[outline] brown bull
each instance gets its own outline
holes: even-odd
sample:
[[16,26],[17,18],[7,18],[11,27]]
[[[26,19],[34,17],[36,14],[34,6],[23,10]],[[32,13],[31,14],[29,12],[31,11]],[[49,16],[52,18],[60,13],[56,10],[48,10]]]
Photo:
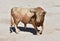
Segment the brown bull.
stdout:
[[19,30],[17,27],[19,22],[20,22],[20,21],[24,23],[25,27],[27,26],[25,25],[29,23],[32,24],[34,27],[37,35],[38,31],[37,27],[42,26],[42,30],[38,33],[42,34],[43,30],[43,27],[44,17],[46,13],[41,7],[33,8],[23,8],[15,7],[11,9],[11,26],[13,26],[13,24],[16,30],[17,33]]

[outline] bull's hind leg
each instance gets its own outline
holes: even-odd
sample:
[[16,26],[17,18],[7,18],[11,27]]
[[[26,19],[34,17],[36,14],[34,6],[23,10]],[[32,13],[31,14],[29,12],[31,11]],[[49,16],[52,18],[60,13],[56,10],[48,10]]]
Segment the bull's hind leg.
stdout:
[[18,25],[20,21],[19,19],[16,19],[14,20],[16,32],[17,34],[20,30],[18,27]]
[[24,26],[26,29],[26,24],[24,22]]
[[14,24],[14,20],[12,16],[11,17],[11,27],[13,27],[15,23]]
[[15,28],[17,34],[20,30],[16,27],[18,27],[15,23]]
[[11,34],[13,30],[14,32],[14,25],[15,27],[14,23],[15,25],[13,17],[11,15],[11,23],[10,32]]
[[[13,19],[15,18],[11,17],[11,27],[14,27],[13,31],[17,33],[17,32],[21,31],[17,28],[18,26],[18,22],[20,22]],[[12,31],[11,30],[13,29],[10,29],[11,33]]]

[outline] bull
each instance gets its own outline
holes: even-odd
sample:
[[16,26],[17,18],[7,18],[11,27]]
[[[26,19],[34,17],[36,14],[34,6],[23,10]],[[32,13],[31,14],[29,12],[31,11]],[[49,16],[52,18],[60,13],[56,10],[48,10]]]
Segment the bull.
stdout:
[[14,26],[16,30],[16,33],[20,30],[17,28],[19,23],[20,22],[24,23],[25,28],[27,23],[28,25],[28,23],[33,25],[36,32],[36,34],[38,34],[38,28],[37,27],[41,26],[42,29],[39,33],[42,34],[44,27],[43,28],[44,19],[46,12],[44,11],[45,10],[40,7],[32,8],[23,8],[17,7],[13,7],[11,10],[11,27]]

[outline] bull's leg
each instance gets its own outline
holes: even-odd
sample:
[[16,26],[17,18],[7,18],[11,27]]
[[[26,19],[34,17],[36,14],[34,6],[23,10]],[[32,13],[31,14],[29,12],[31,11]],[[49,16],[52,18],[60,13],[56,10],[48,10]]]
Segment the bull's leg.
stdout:
[[11,17],[11,23],[10,32],[11,34],[13,30],[12,27],[13,29],[15,22],[14,24],[14,20],[12,16]]
[[17,34],[20,30],[17,28],[19,26],[15,24],[15,29]]
[[15,24],[15,30],[17,34],[20,30],[18,28],[18,24]]
[[32,20],[32,23],[36,32],[36,34],[38,34],[38,30],[36,25],[34,20],[33,22]]
[[18,25],[20,21],[20,19],[15,19],[14,23],[15,21],[15,26],[16,32],[17,34],[20,30],[18,27]]
[[34,26],[35,28],[36,34],[38,34],[38,30],[36,26]]
[[42,28],[40,32],[38,33],[42,34],[44,27],[43,29],[43,25],[40,27]]
[[26,24],[24,24],[25,29],[26,28]]

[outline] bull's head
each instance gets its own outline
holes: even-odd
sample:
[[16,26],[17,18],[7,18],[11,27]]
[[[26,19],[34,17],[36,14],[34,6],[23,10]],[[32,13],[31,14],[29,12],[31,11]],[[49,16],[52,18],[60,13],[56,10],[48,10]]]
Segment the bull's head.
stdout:
[[36,13],[36,22],[41,22],[42,21],[43,22],[44,21],[44,17],[46,13],[41,7],[38,7],[31,10],[31,13],[32,11],[35,15]]
[[30,11],[33,12],[35,15],[36,13],[36,20],[37,24],[41,25],[39,24],[44,22],[44,17],[46,13],[41,7],[36,7],[38,8],[34,8],[34,9]]
[[37,12],[36,15],[37,16],[36,21],[39,22],[44,20],[44,17],[46,13],[45,11],[41,12]]

